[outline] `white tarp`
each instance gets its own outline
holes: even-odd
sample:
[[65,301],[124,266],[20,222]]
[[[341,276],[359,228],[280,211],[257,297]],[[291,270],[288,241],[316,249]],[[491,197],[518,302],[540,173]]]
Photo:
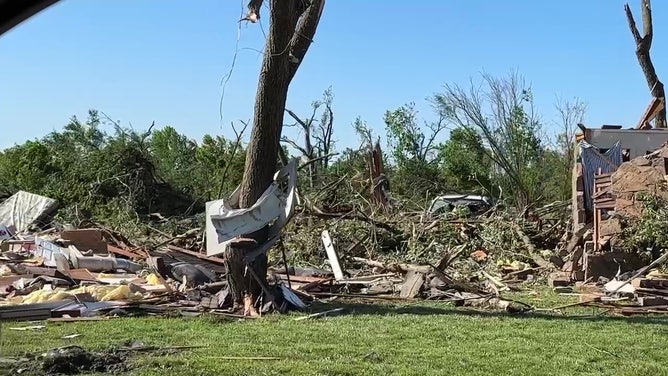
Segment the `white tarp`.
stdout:
[[287,223],[294,212],[295,200],[295,192],[297,181],[297,159],[293,160],[278,171],[274,177],[274,181],[252,207],[244,209],[232,209],[238,207],[239,195],[239,187],[233,193],[229,200],[218,200],[207,203],[206,218],[207,256],[213,256],[223,253],[229,245],[230,241],[237,237],[259,230],[269,225],[269,244],[263,244],[261,248],[268,248],[276,242],[281,230]]
[[49,198],[23,191],[20,191],[15,194],[0,204],[0,225],[9,226],[13,226],[19,232],[23,231],[42,217],[54,211],[57,207],[57,201]]

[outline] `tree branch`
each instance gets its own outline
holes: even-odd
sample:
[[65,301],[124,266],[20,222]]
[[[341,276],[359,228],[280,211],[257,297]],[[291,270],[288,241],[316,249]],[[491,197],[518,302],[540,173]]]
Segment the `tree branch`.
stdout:
[[300,146],[294,141],[285,136],[281,137],[281,142],[289,144],[291,146],[296,149],[304,155],[304,156],[309,157],[308,152],[304,148]]
[[441,114],[439,114],[439,119],[437,123],[433,123],[429,127],[432,132],[424,147],[422,151],[423,155],[421,157],[423,161],[427,161],[427,156],[428,158],[430,152],[435,149],[434,143],[437,136],[442,130],[446,128],[444,123],[445,117]]
[[292,56],[289,76],[291,80],[296,73],[312,42],[323,11],[326,0],[312,0],[309,5],[299,19],[295,32],[290,43],[290,49]]
[[644,35],[643,40],[644,48],[650,50],[653,38],[653,28],[651,8],[650,0],[643,0],[642,3],[643,28]]
[[220,183],[216,198],[220,199],[222,196],[225,182],[227,181],[227,177],[229,169],[232,164],[233,159],[236,155],[238,150],[242,145],[242,141],[244,133],[249,125],[249,122],[240,121],[243,125],[243,127],[239,132],[235,127],[233,122],[231,123],[232,129],[235,134],[235,140],[230,157],[225,166]]
[[297,116],[294,112],[289,109],[286,108],[285,111],[305,130],[309,128],[309,125]]
[[640,46],[642,42],[642,37],[639,32],[636,24],[630,7],[627,2],[624,6],[625,11],[627,18],[628,24],[635,41],[638,46]]
[[[651,8],[650,0],[642,0],[642,14],[644,37],[640,35],[632,15],[631,10],[628,4],[624,5],[629,25],[636,44],[636,56],[645,76],[650,92],[654,98],[660,99],[665,97],[665,92],[663,84],[659,79],[654,66],[651,60],[650,53],[650,49],[653,38],[653,32]],[[666,110],[662,109],[656,116],[655,126],[663,128],[666,127]]]

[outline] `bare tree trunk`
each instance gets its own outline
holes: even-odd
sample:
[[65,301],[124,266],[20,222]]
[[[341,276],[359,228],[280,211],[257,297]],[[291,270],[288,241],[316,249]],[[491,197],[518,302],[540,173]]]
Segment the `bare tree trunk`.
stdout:
[[[630,29],[636,43],[636,54],[638,61],[647,81],[652,97],[660,99],[665,98],[665,92],[663,83],[659,79],[650,57],[650,52],[653,36],[653,29],[651,7],[650,0],[642,0],[642,15],[644,36],[641,36],[636,24],[631,10],[628,4],[625,4],[625,11]],[[664,108],[656,115],[656,127],[666,128],[666,109]]]
[[[271,0],[270,27],[265,54],[260,74],[254,112],[254,121],[248,148],[240,194],[240,207],[245,208],[252,206],[270,185],[277,166],[277,157],[279,153],[281,133],[289,85],[309,47],[317,27],[325,0],[314,0],[307,3],[303,0]],[[224,256],[228,271],[227,278],[235,305],[245,304],[245,314],[253,314],[264,285],[266,285],[267,261],[266,255],[259,256],[249,266],[243,261],[243,257],[251,248],[238,246],[230,249]],[[257,232],[243,237],[255,240],[255,247],[267,241],[267,227]],[[262,1],[252,0],[249,5],[249,20],[258,19]],[[252,269],[247,271],[246,266]]]

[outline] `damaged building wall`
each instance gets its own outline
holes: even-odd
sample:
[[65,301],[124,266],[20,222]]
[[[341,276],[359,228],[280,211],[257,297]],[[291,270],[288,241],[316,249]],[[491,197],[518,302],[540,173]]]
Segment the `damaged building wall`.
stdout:
[[[644,213],[645,207],[640,195],[647,195],[668,200],[668,145],[649,154],[640,156],[622,164],[612,172],[595,174],[591,193],[592,213],[591,218],[588,222],[591,231],[582,233],[583,253],[582,262],[576,269],[584,272],[584,278],[612,277],[617,274],[636,269],[643,265],[643,261],[637,253],[621,248],[623,244],[623,233],[626,226],[640,220]],[[579,192],[580,201],[582,201],[582,192]]]
[[608,149],[618,141],[621,141],[622,148],[628,150],[630,158],[633,158],[644,155],[660,148],[666,142],[668,142],[668,130],[662,129],[586,129],[584,137],[587,142],[600,149]]
[[[572,227],[574,232],[593,221],[592,203],[593,177],[598,172],[607,173],[615,171],[622,161],[626,161],[652,152],[662,147],[668,140],[668,131],[663,129],[595,129],[585,128],[581,134],[577,135],[578,146],[575,150],[572,180],[572,204],[573,216]],[[617,157],[617,151],[621,151],[621,162]],[[597,153],[608,158],[600,158]]]

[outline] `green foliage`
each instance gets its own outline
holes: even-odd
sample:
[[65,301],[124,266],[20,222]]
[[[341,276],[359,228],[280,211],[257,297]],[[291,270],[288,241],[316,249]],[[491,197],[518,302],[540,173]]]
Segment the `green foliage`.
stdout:
[[417,122],[417,113],[412,102],[395,110],[386,112],[384,118],[386,128],[388,143],[391,149],[391,154],[398,165],[401,165],[410,160],[418,160],[422,161],[426,159],[424,144],[426,137]]
[[[424,200],[425,196],[438,194],[442,187],[442,183],[438,165],[440,156],[438,152],[439,146],[436,141],[437,136],[444,128],[442,119],[435,123],[426,123],[422,128],[418,123],[418,114],[412,102],[393,111],[387,111],[384,117],[390,154],[395,163],[393,171],[393,191],[405,196],[411,200]],[[425,127],[430,132],[425,134]]]
[[162,178],[181,188],[188,188],[192,189],[193,179],[193,172],[196,167],[197,149],[197,144],[189,139],[184,135],[179,134],[172,126],[167,127],[152,132],[150,143],[150,150],[157,170]]
[[655,196],[644,194],[639,194],[637,200],[642,203],[643,207],[641,219],[632,221],[625,227],[622,235],[624,248],[631,252],[637,253],[642,256],[649,262],[656,256],[655,251],[665,252],[668,248],[668,200]]
[[563,168],[568,164],[568,156],[562,150],[546,149],[543,151],[539,167],[536,171],[542,192],[539,197],[541,201],[545,203],[570,199],[572,192],[572,185],[571,176],[572,170]]
[[490,163],[490,177],[492,184],[499,187],[505,200],[520,209],[540,202],[550,182],[545,179],[546,174],[545,157],[546,146],[541,143],[542,125],[533,109],[533,98],[530,88],[518,74],[512,74],[507,77],[498,78],[483,74],[483,86],[465,89],[455,85],[446,85],[442,93],[435,94],[431,99],[442,116],[451,124],[457,127],[467,129],[480,137],[484,146],[483,151]]
[[453,187],[453,190],[470,192],[489,191],[493,189],[490,178],[490,169],[491,161],[487,156],[481,138],[479,134],[467,128],[459,127],[452,130],[449,138],[440,148],[440,156],[441,170],[448,187]]
[[197,149],[195,174],[191,177],[196,179],[197,183],[194,194],[201,199],[210,200],[217,199],[225,197],[234,191],[241,182],[243,175],[246,154],[246,150],[241,143],[234,140],[229,140],[219,136],[213,137],[205,134],[202,142]]
[[234,151],[234,143],[219,137],[206,136],[201,145],[180,134],[172,127],[140,133],[115,125],[112,133],[108,134],[101,130],[101,121],[96,111],[91,110],[85,123],[74,117],[62,130],[54,132],[39,140],[35,140],[7,149],[0,154],[0,172],[3,177],[1,190],[12,192],[23,190],[53,198],[59,201],[61,208],[59,214],[63,220],[76,222],[94,219],[124,226],[140,221],[147,213],[158,212],[167,217],[187,215],[203,211],[205,201],[230,192],[240,182],[244,158],[243,150]]

